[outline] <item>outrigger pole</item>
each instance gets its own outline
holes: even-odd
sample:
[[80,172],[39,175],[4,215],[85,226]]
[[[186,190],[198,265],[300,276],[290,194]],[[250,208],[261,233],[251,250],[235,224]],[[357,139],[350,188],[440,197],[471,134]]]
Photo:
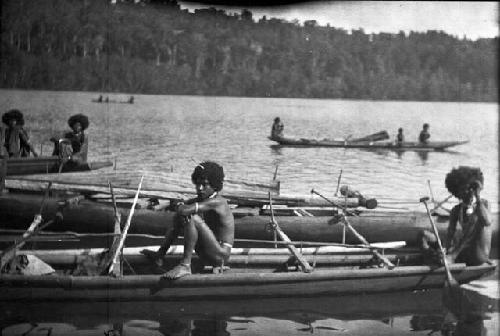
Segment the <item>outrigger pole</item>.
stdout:
[[272,199],[270,191],[269,194],[269,201],[271,213],[271,225],[273,229],[280,238],[283,241],[288,243],[286,246],[289,250],[292,253],[299,263],[303,272],[308,273],[312,272],[313,268],[309,264],[302,254],[299,252],[295,246],[291,244],[291,241],[287,235],[282,231],[274,217],[274,213],[272,205]]
[[[346,214],[347,210],[341,206],[340,207],[342,214],[342,219],[344,226],[348,228],[353,234],[356,238],[362,242],[362,244],[366,245],[371,248],[371,244],[360,234],[354,229],[347,219]],[[378,251],[374,249],[371,251],[374,255],[374,256],[380,260],[391,269],[395,268],[395,265],[387,258],[378,252]],[[337,204],[322,195],[313,189],[312,188],[311,192],[316,194],[335,206],[339,206]]]

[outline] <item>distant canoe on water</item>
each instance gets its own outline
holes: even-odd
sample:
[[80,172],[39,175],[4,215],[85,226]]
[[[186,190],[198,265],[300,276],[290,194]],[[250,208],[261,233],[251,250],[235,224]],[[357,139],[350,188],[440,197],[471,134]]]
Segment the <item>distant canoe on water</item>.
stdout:
[[300,138],[301,139],[293,138],[287,138],[283,137],[279,138],[273,137],[275,138],[269,137],[270,140],[275,141],[281,146],[300,147],[326,147],[349,148],[372,149],[383,149],[395,151],[443,151],[451,147],[468,143],[470,141],[437,141],[424,144],[417,142],[405,142],[401,144],[395,144],[394,142],[386,141],[358,141],[346,140],[346,141],[327,139],[321,139],[323,140]]
[[106,103],[123,104],[134,104],[134,98],[132,97],[131,96],[128,100],[124,101],[113,100],[107,99],[109,100],[103,99],[92,99],[92,102],[97,103]]

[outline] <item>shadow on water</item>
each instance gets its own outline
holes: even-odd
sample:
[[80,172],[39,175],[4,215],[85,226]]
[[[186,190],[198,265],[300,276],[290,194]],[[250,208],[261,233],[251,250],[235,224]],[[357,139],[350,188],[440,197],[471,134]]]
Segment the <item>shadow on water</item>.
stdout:
[[[445,308],[445,318],[443,322],[443,328],[449,332],[445,335],[463,336],[461,335],[475,336],[486,335],[488,331],[485,321],[493,320],[494,315],[498,319],[499,310],[498,301],[479,294],[474,291],[460,287],[452,287],[443,289],[443,305]],[[492,334],[497,334],[498,331],[492,331]],[[498,330],[498,320],[495,322]]]
[[393,335],[395,331],[404,334],[419,330],[430,332],[443,330],[443,309],[440,290],[335,297],[293,298],[249,300],[174,302],[62,302],[53,303],[33,302],[0,303],[0,308],[3,313],[0,323],[2,335],[36,335],[76,333],[76,331],[86,331],[85,334],[114,335],[134,334],[149,335],[203,335],[266,334],[278,332],[285,335],[297,334],[298,335],[341,331],[343,335],[357,335],[360,330],[372,330],[381,335]]
[[450,293],[436,289],[426,291],[331,297],[261,299],[257,300],[148,302],[31,302],[0,303],[0,308],[3,313],[0,322],[2,335],[56,335],[60,334],[131,335],[197,335],[278,334],[289,335],[322,334],[326,332],[340,332],[344,335],[376,334],[387,335],[485,335],[484,321],[492,309],[489,304],[457,292]]

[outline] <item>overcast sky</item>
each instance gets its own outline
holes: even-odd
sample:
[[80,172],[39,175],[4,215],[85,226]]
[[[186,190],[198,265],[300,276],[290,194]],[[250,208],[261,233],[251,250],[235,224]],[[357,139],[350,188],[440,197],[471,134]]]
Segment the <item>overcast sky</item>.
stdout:
[[[466,36],[471,39],[476,39],[480,37],[493,37],[498,36],[499,27],[498,22],[498,2],[457,2],[435,1],[318,1],[273,7],[255,7],[249,8],[254,15],[254,19],[258,19],[264,15],[268,17],[277,17],[289,21],[296,19],[302,22],[306,20],[316,20],[321,26],[329,23],[331,27],[343,28],[347,30],[362,28],[368,33],[410,31],[442,30],[449,34],[461,37]],[[181,7],[191,9],[212,7],[206,3],[188,3],[180,1]],[[212,6],[231,12],[240,12],[242,7]]]

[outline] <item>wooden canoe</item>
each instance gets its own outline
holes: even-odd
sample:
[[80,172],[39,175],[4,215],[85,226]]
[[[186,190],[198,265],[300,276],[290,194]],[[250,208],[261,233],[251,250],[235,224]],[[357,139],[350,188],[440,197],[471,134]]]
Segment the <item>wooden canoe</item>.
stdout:
[[[404,241],[410,246],[418,246],[418,234],[424,229],[431,229],[426,213],[422,211],[376,212],[367,210],[358,216],[348,217],[352,226],[369,241],[375,242],[392,241]],[[63,214],[64,218],[61,224],[55,224],[46,230],[62,232],[66,231],[83,232],[114,232],[114,218],[113,207],[109,204],[103,204],[87,200],[82,201],[64,210]],[[343,233],[343,226],[331,216],[310,217],[306,216],[276,216],[276,220],[292,240],[341,242]],[[39,194],[29,194],[9,193],[0,196],[0,220],[3,229],[26,230],[27,226],[33,219],[33,215],[39,211],[43,196]],[[163,236],[167,227],[173,224],[174,213],[167,211],[155,211],[144,209],[137,209],[134,215],[133,224],[130,230],[130,234],[146,234],[155,235],[159,237]],[[274,235],[267,229],[271,217],[254,213],[238,213],[234,210],[235,218],[235,233],[237,238],[272,240]],[[48,198],[42,215],[46,220],[54,217],[57,211],[59,198]],[[444,240],[448,224],[448,217],[435,216],[435,221],[441,236]],[[493,226],[492,247],[497,246],[498,238],[498,213],[493,213]],[[346,236],[346,243],[357,243],[357,239],[347,231]],[[118,207],[123,218],[127,215],[129,207]],[[145,241],[140,244],[151,244]],[[157,244],[155,240],[152,244]]]
[[426,145],[416,142],[405,142],[401,144],[395,144],[394,142],[384,141],[377,141],[373,142],[365,141],[343,141],[328,139],[308,139],[302,138],[298,139],[292,138],[270,138],[270,140],[276,141],[280,146],[301,147],[330,147],[349,148],[372,149],[384,149],[396,151],[443,151],[448,148],[468,143],[470,141],[438,141],[430,142]]
[[126,101],[108,100],[103,100],[101,101],[97,99],[93,99],[90,101],[94,103],[111,104],[109,103],[118,104],[133,104],[135,103],[130,101]]
[[[57,156],[41,156],[37,157],[32,157],[10,158],[6,159],[6,176],[17,175],[40,174],[55,173],[59,170],[60,158]],[[89,171],[113,166],[113,163],[109,161],[103,161],[101,162],[92,162],[75,166],[63,166],[62,172]]]
[[[419,289],[442,287],[446,279],[444,268],[433,268],[429,266],[399,266],[391,270],[384,268],[338,267],[319,265],[310,273],[301,272],[294,268],[277,265],[264,269],[259,265],[255,268],[251,262],[241,265],[232,262],[232,257],[227,265],[231,267],[222,273],[217,274],[204,271],[174,281],[162,279],[159,275],[133,268],[135,274],[116,277],[107,276],[71,275],[72,269],[55,267],[59,272],[43,275],[0,274],[0,295],[4,301],[33,300],[102,300],[106,301],[145,300],[200,300],[242,298],[305,297],[320,295],[338,295],[404,291],[413,291]],[[467,283],[494,271],[495,265],[467,266],[463,264],[454,264],[450,266],[453,276],[461,283]],[[59,251],[62,256],[65,251]]]

